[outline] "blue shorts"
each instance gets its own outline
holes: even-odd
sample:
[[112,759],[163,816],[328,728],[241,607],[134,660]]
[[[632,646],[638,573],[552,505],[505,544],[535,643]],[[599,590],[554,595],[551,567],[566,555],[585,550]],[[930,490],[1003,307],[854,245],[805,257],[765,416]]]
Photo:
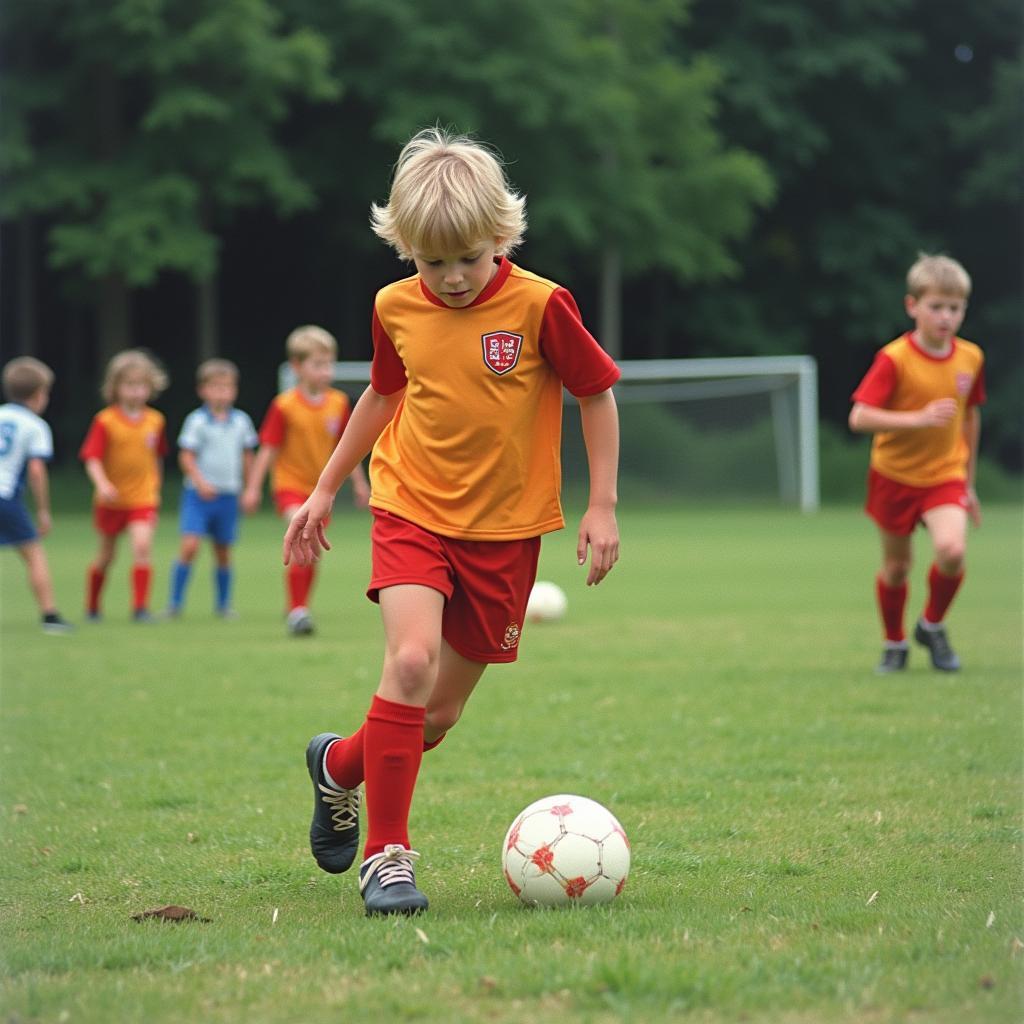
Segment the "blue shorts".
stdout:
[[8,499],[0,498],[0,545],[21,545],[36,540],[39,536],[22,502],[16,498]]
[[238,496],[234,494],[222,494],[210,500],[203,500],[196,491],[190,488],[182,490],[180,513],[180,530],[183,535],[210,536],[216,544],[229,545],[236,541],[238,530]]

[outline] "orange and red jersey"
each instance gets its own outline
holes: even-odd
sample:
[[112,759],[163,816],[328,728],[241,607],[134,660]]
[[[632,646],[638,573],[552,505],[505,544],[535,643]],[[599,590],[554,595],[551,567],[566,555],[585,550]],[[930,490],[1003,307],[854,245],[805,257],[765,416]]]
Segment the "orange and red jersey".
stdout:
[[969,407],[985,402],[984,357],[980,346],[956,337],[948,353],[941,356],[931,354],[914,340],[911,332],[907,332],[881,349],[852,397],[853,401],[876,407],[901,411],[919,410],[934,400],[948,397],[957,400],[958,411],[953,420],[944,426],[879,432],[874,435],[870,461],[871,467],[889,479],[915,487],[926,487],[947,481],[966,479],[970,448],[964,433],[964,418]]
[[145,406],[137,418],[130,417],[118,405],[110,405],[95,415],[79,452],[80,460],[99,459],[108,478],[118,491],[118,499],[111,504],[96,502],[99,507],[124,510],[159,506],[162,469],[160,461],[169,451],[165,428],[165,418],[158,410]]
[[259,432],[260,443],[277,448],[272,471],[272,490],[310,494],[341,436],[351,412],[350,400],[343,392],[329,387],[316,402],[296,387],[275,397],[268,409]]
[[374,347],[371,382],[376,392],[386,395],[407,388],[395,414],[375,445],[370,466],[373,507],[386,510],[442,535],[469,540],[504,541],[536,536],[562,527],[560,452],[563,386],[578,398],[603,392],[618,380],[619,369],[583,325],[577,306],[568,290],[501,259],[493,279],[469,307],[449,308],[414,276],[391,284],[377,293],[372,324]]

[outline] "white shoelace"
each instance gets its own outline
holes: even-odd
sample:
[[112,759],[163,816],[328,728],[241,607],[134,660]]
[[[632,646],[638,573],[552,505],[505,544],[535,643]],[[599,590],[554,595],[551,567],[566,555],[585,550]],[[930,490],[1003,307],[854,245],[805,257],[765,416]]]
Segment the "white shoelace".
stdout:
[[331,816],[334,823],[333,831],[344,831],[356,827],[358,819],[360,796],[358,789],[346,790],[335,790],[318,783],[322,801],[331,808]]
[[376,873],[382,888],[399,883],[407,883],[415,886],[413,863],[420,855],[417,851],[409,850],[399,844],[388,844],[382,854],[377,855],[371,867],[360,880],[360,891],[364,889],[372,876]]

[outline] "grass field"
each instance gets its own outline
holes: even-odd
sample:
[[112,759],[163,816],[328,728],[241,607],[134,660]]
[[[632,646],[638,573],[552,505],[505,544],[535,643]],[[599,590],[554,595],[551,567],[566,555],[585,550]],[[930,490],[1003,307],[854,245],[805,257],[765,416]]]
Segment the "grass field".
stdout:
[[[859,510],[828,508],[812,518],[774,509],[626,508],[622,511],[623,560],[602,588],[585,591],[569,530],[546,541],[540,573],[569,591],[570,615],[560,624],[527,627],[518,665],[491,669],[457,730],[424,760],[412,821],[421,883],[433,906],[421,920],[365,920],[354,877],[319,874],[305,846],[311,800],[302,754],[311,733],[350,730],[362,717],[377,679],[381,641],[376,609],[361,596],[369,559],[365,520],[342,511],[316,599],[321,632],[306,641],[285,637],[280,617],[279,524],[266,514],[246,523],[238,555],[238,622],[212,619],[208,555],[198,566],[185,619],[148,627],[127,622],[127,552],[122,550],[108,589],[106,621],[61,639],[40,634],[15,555],[2,560],[2,731],[0,940],[2,1022],[98,1022],[554,1021],[841,1022],[1017,1022],[1022,1019],[1021,806],[1021,512],[993,506],[970,542],[968,579],[950,621],[966,670],[951,678],[933,673],[918,649],[905,676],[879,679],[871,672],[880,648],[871,592],[876,540]],[[504,829],[524,804],[553,791],[579,791],[611,806],[633,840],[633,873],[623,895],[609,907],[567,912],[528,911],[514,902],[497,868]],[[84,568],[94,549],[87,518],[65,515],[48,544],[65,612],[78,620]],[[194,908],[208,923],[135,922],[131,915],[170,902]],[[160,528],[157,593],[162,604],[176,533],[170,514]],[[922,536],[911,591],[911,615],[919,611],[927,565]]]

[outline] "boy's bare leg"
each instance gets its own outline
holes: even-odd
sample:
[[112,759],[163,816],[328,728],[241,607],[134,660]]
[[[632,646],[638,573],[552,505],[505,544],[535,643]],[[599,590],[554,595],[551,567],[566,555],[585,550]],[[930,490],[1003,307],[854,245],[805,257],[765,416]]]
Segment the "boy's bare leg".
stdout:
[[423,742],[429,747],[436,746],[447,731],[455,725],[487,666],[486,664],[472,661],[462,656],[442,639],[437,679],[427,703]]
[[934,559],[928,578],[928,599],[922,616],[915,629],[915,640],[928,649],[933,667],[942,671],[957,671],[960,667],[960,660],[950,645],[948,636],[942,623],[963,579],[968,516],[966,509],[954,504],[948,504],[929,509],[922,517],[932,540]]
[[18,552],[25,562],[30,586],[34,594],[41,613],[45,615],[56,611],[53,587],[45,551],[39,541],[30,541],[17,547]]
[[911,537],[879,529],[882,547],[882,564],[875,583],[876,599],[884,631],[885,643],[881,659],[876,668],[877,674],[887,674],[904,670],[907,664],[908,648],[904,630],[904,614],[908,591],[907,582],[912,560]]
[[150,588],[152,579],[152,548],[155,524],[147,521],[138,520],[128,523],[127,529],[132,552],[133,563],[132,570],[133,616],[137,622],[152,622],[152,616],[148,609]]

